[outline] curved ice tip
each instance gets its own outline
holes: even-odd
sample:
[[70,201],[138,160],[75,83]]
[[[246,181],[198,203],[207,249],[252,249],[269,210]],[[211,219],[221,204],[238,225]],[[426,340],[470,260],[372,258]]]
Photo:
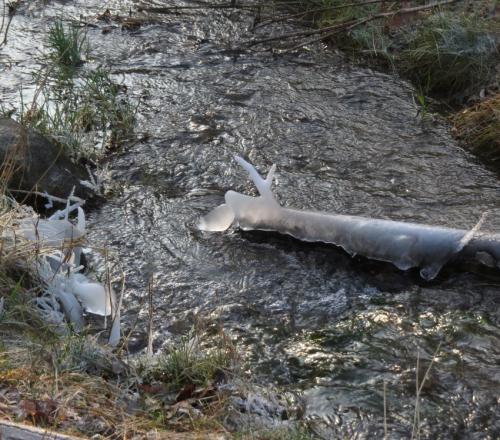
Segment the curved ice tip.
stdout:
[[239,156],[234,156],[234,158],[239,165],[249,173],[251,179],[254,183],[261,196],[272,196],[271,188],[274,175],[276,170],[276,166],[274,163],[268,173],[267,177],[264,179],[258,172],[253,165],[245,160]]
[[230,207],[226,204],[222,204],[211,211],[206,215],[200,218],[197,225],[200,230],[204,231],[217,232],[221,232],[226,230],[230,227],[233,222],[235,217],[234,213]]

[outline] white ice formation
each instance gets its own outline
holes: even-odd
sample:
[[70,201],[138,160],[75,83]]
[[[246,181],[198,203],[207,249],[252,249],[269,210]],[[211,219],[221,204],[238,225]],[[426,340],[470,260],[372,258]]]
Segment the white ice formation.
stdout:
[[[57,212],[47,219],[42,219],[38,217],[30,217],[21,219],[14,235],[25,239],[28,243],[32,243],[37,252],[33,270],[43,285],[43,294],[33,300],[46,320],[54,324],[62,324],[65,319],[70,322],[77,332],[85,326],[84,312],[105,316],[113,315],[113,325],[109,342],[113,345],[117,344],[120,337],[119,326],[119,313],[113,292],[98,282],[91,280],[81,272],[83,268],[80,264],[80,260],[82,240],[85,235],[85,214],[78,202],[72,205],[68,202],[66,208]],[[75,226],[69,219],[69,213],[77,210],[77,223]]]
[[302,211],[281,207],[271,191],[272,181],[276,167],[273,165],[266,179],[262,178],[251,164],[236,156],[236,161],[247,171],[258,190],[260,196],[252,197],[233,191],[227,191],[225,195],[225,204],[220,205],[199,220],[198,226],[203,231],[223,231],[229,228],[232,224],[244,230],[254,230],[273,231],[292,236],[303,241],[330,243],[340,247],[353,256],[357,254],[373,259],[392,263],[403,270],[419,266],[422,278],[430,280],[436,277],[443,265],[458,255],[475,258],[482,263],[499,267],[500,255],[500,235],[478,232],[484,217],[469,231],[444,227],[377,219],[310,211]]

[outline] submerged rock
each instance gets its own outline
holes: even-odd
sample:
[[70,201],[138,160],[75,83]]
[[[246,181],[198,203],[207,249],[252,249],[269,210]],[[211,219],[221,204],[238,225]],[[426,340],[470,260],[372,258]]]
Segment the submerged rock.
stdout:
[[[31,129],[26,128],[14,120],[6,118],[0,118],[0,159],[2,163],[2,175],[9,178],[8,183],[8,188],[14,190],[47,192],[51,195],[61,197],[67,197],[75,186],[75,195],[84,198],[91,196],[91,191],[79,183],[88,178],[86,170],[72,162],[61,148],[50,141],[45,137]],[[18,193],[14,192],[14,196],[22,199],[26,199],[26,193]]]

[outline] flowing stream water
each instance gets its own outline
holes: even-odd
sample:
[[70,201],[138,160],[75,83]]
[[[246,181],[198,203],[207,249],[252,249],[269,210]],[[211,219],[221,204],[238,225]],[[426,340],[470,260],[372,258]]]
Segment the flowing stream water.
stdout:
[[[416,373],[422,386],[419,403],[420,435],[425,438],[498,438],[500,434],[500,274],[463,265],[449,265],[431,284],[420,280],[417,271],[401,272],[390,265],[350,257],[333,246],[306,244],[275,234],[251,232],[202,233],[195,227],[199,217],[221,203],[228,188],[254,195],[255,188],[233,159],[235,154],[248,158],[264,174],[274,162],[277,166],[276,193],[284,206],[467,228],[472,227],[484,211],[491,211],[483,228],[499,232],[500,183],[497,176],[454,142],[447,124],[438,118],[419,119],[410,84],[395,76],[352,65],[339,55],[319,47],[287,53],[237,50],[243,41],[252,38],[252,13],[238,10],[208,10],[166,15],[148,15],[151,21],[131,31],[95,18],[107,8],[124,16],[137,9],[137,1],[68,1],[62,2],[32,2],[21,7],[11,26],[8,43],[0,53],[2,63],[1,100],[17,103],[19,85],[31,89],[29,72],[36,66],[37,45],[46,42],[44,32],[58,15],[91,23],[86,32],[93,52],[86,69],[101,63],[111,68],[114,80],[126,86],[130,97],[137,103],[136,142],[106,156],[116,190],[102,206],[89,214],[89,241],[107,249],[127,274],[123,316],[126,329],[135,324],[129,349],[144,352],[147,341],[147,292],[151,282],[154,305],[154,349],[158,352],[188,330],[199,317],[223,327],[235,344],[252,381],[300,394],[304,417],[323,438],[382,438],[384,431],[384,393],[388,438],[409,438],[413,431],[416,397]],[[265,32],[276,33],[284,30],[270,27]]]

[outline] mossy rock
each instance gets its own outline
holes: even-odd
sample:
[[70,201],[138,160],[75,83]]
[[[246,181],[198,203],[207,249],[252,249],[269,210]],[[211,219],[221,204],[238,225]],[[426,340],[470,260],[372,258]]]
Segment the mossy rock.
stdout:
[[5,118],[0,118],[0,159],[2,163],[2,181],[7,183],[7,189],[11,190],[16,198],[24,200],[27,192],[35,191],[46,192],[53,196],[65,198],[69,195],[74,187],[76,196],[86,199],[92,196],[91,191],[81,184],[81,180],[88,180],[88,174],[84,167],[76,164],[67,157],[61,147],[56,145],[43,136],[11,119]]

